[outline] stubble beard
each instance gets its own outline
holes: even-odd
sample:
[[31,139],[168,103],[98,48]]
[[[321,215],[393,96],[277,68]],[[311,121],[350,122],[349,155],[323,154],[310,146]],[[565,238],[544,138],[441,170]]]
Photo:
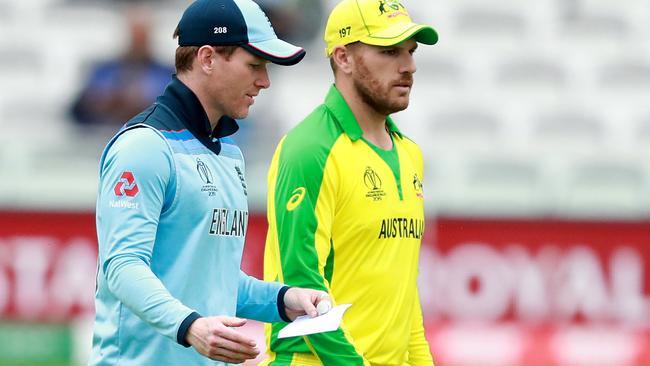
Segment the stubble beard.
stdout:
[[398,100],[391,100],[389,94],[390,90],[390,86],[383,87],[379,80],[374,78],[361,58],[357,58],[356,62],[358,66],[357,75],[354,79],[354,87],[364,103],[374,110],[376,113],[387,116],[394,113],[404,110],[408,107],[409,102],[407,98],[405,103]]

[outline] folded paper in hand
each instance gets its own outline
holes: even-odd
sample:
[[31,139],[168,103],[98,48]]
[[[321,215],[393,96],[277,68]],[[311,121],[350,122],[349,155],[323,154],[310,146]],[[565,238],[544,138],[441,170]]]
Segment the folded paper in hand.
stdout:
[[311,319],[308,315],[299,317],[279,331],[278,338],[283,338],[292,337],[338,330],[344,313],[352,304],[342,304],[332,308],[329,312]]

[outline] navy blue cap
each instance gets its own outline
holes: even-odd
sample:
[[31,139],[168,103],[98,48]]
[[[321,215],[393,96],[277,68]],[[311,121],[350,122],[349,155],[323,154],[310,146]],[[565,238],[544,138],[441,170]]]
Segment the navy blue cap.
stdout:
[[305,50],[278,38],[267,16],[257,4],[251,0],[197,0],[186,9],[178,25],[178,38],[179,46],[228,45],[238,45],[257,56],[280,65],[293,65],[301,61],[305,54]]

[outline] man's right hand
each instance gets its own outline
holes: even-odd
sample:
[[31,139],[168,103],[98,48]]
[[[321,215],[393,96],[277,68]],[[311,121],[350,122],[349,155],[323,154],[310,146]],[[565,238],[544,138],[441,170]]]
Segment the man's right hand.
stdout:
[[242,327],[247,320],[234,317],[220,316],[214,317],[203,317],[198,319],[193,322],[187,332],[186,339],[190,345],[194,347],[199,353],[213,360],[236,364],[242,363],[249,359],[254,359],[260,352],[254,340],[232,329],[234,327]]

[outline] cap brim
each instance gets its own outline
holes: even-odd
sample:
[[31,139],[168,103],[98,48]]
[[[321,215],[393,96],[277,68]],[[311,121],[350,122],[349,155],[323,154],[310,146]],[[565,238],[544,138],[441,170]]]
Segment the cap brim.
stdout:
[[398,23],[393,26],[360,39],[360,42],[367,44],[381,46],[390,46],[398,44],[410,38],[414,37],[417,42],[430,45],[436,44],[438,40],[438,33],[430,26],[413,23]]
[[306,53],[304,49],[293,45],[285,41],[276,38],[270,40],[259,42],[243,44],[242,47],[253,54],[276,64],[287,66],[294,65],[301,61],[304,57]]

